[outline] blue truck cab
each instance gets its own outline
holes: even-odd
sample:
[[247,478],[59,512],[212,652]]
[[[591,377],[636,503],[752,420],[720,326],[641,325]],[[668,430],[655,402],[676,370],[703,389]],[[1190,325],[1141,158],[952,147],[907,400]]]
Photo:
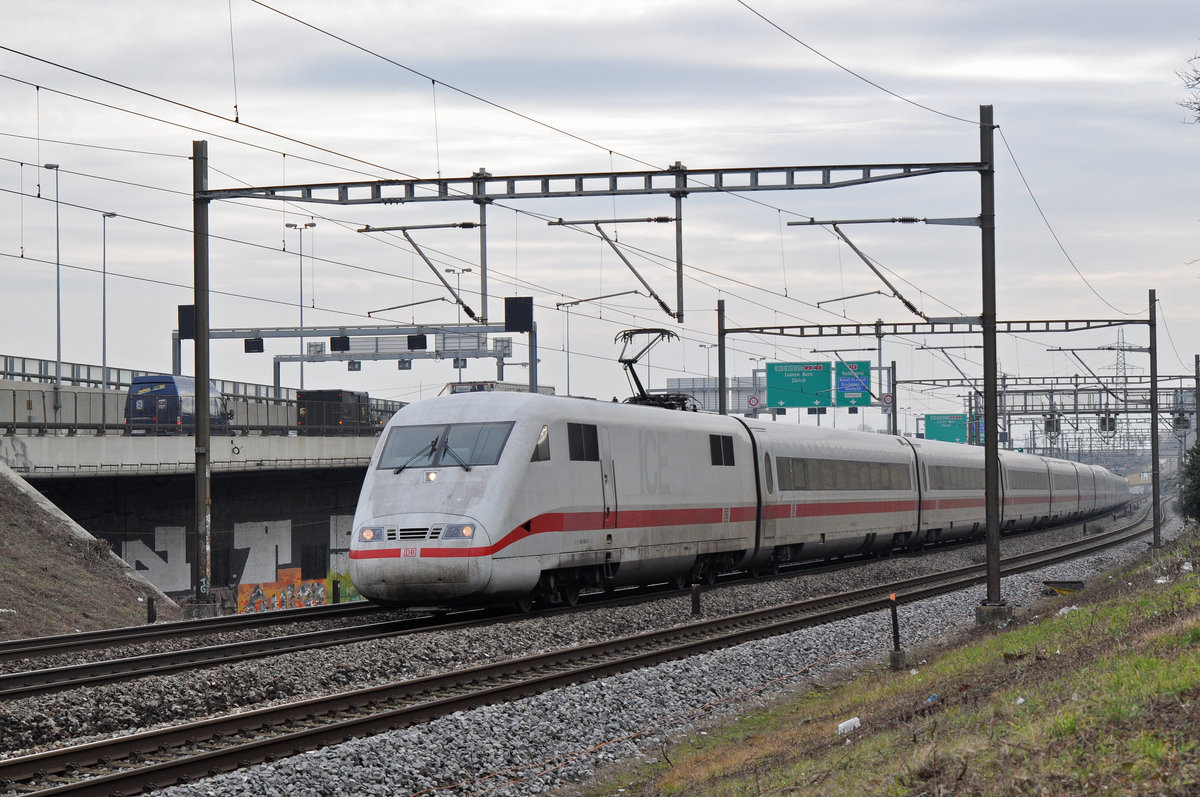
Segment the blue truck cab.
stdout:
[[[195,380],[191,377],[167,375],[146,375],[136,377],[132,380],[126,399],[124,414],[127,434],[190,435],[195,434]],[[228,410],[225,399],[214,383],[210,382],[209,398],[210,434],[232,434],[230,423],[232,413]]]

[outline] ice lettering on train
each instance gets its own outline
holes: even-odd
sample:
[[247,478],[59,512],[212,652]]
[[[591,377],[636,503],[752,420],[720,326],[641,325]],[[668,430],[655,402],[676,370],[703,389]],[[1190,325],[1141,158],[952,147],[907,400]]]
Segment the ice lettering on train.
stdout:
[[671,493],[670,482],[665,476],[670,464],[667,446],[668,433],[664,431],[643,429],[638,431],[639,437],[639,461],[641,472],[641,489],[643,495],[667,495]]

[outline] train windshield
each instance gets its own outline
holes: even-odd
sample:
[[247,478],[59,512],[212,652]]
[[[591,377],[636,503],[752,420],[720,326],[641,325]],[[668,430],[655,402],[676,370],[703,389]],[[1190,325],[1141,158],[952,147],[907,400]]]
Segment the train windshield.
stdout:
[[489,422],[392,427],[389,433],[377,466],[380,469],[402,470],[410,467],[421,467],[493,465],[497,463],[513,426],[513,422]]

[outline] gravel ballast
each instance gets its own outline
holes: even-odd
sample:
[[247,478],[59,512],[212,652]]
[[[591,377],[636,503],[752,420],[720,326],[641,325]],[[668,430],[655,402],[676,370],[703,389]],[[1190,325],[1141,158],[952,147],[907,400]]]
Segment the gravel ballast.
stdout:
[[[361,739],[161,792],[168,795],[339,794],[521,795],[547,792],[588,779],[601,765],[653,755],[664,738],[695,731],[727,712],[747,710],[757,701],[829,672],[878,662],[891,644],[890,617],[881,612],[746,644],[509,703],[451,715],[420,726]],[[342,646],[317,652],[263,659],[250,665],[233,665],[14,702],[0,709],[7,755],[26,753],[48,745],[218,713],[558,649],[593,640],[691,622],[691,598],[686,594],[638,605],[525,620],[456,632],[436,632]],[[918,558],[893,558],[850,569],[779,582],[755,583],[704,593],[705,618],[895,580],[918,573],[984,561],[982,544]],[[985,592],[983,586],[900,607],[901,632],[906,648],[936,639],[971,623]],[[1041,597],[1044,580],[1083,580],[1147,550],[1143,539],[1099,555],[1002,580],[1002,595],[1011,605],[1028,605]],[[1079,527],[1007,539],[1001,544],[1006,555],[1079,537]],[[1173,539],[1183,525],[1175,519],[1163,523],[1162,538]]]

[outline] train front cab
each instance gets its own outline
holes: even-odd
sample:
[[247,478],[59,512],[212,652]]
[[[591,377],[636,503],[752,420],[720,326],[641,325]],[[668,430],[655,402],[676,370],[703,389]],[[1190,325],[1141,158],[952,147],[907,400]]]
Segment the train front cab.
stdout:
[[406,423],[391,423],[379,442],[365,478],[354,520],[350,554],[350,578],[361,595],[382,604],[409,606],[447,605],[471,599],[493,581],[493,554],[507,544],[504,515],[506,486],[511,480],[500,466],[501,456],[509,446],[513,422],[480,422],[464,417],[429,416],[424,409],[405,410],[396,415]]

